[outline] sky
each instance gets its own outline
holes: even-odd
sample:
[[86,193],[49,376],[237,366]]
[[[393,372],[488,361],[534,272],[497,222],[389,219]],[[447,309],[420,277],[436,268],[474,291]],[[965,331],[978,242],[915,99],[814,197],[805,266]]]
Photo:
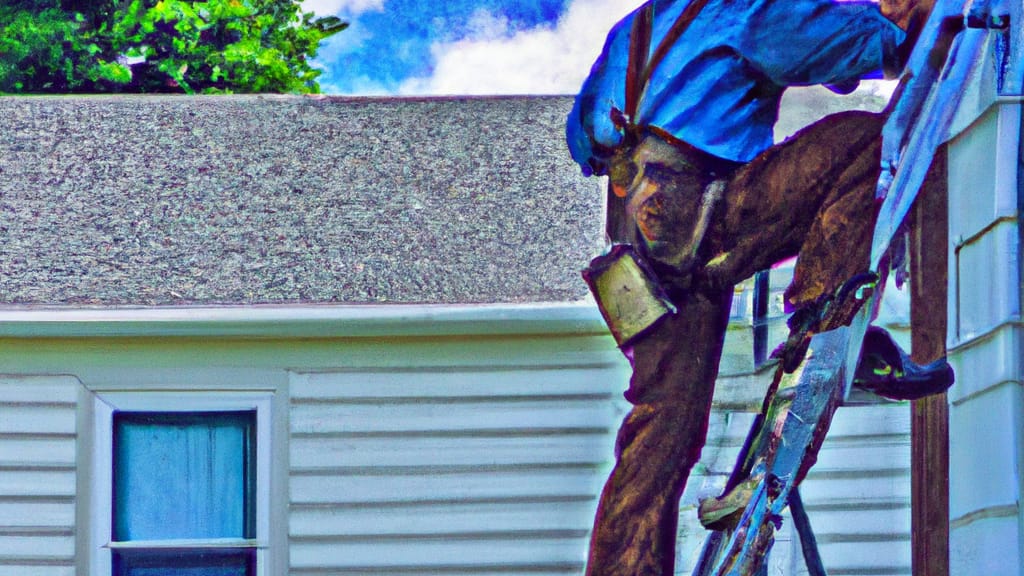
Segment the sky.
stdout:
[[643,0],[304,0],[303,8],[322,16],[338,15],[351,26],[323,43],[313,64],[324,72],[319,79],[323,93],[350,95],[484,95],[507,94],[575,94],[600,51],[610,26],[641,4]]

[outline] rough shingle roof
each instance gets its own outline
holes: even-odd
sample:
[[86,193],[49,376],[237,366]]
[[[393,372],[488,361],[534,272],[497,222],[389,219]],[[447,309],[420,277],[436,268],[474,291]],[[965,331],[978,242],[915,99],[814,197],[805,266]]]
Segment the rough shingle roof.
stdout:
[[602,183],[582,177],[565,150],[562,133],[570,98],[345,99],[272,96],[192,97],[0,97],[0,304],[69,305],[145,305],[362,302],[468,303],[570,301],[582,299],[587,292],[577,272],[603,244]]

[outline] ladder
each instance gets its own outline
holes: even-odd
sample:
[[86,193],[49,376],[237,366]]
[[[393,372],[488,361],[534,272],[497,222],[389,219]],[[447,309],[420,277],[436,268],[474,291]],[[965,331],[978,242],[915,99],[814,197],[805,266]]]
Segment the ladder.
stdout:
[[[721,529],[713,529],[706,539],[693,576],[758,576],[767,572],[767,559],[783,509],[790,508],[810,575],[826,576],[797,486],[815,461],[834,414],[849,394],[861,347],[880,294],[870,281],[849,285],[849,293],[822,331],[812,336],[804,361],[790,374],[778,368],[726,486],[725,494],[744,504]],[[883,201],[875,227],[870,268],[876,272],[888,264],[886,255],[915,199],[938,146],[945,141],[969,79],[976,73],[992,31],[1008,29],[1007,0],[937,0],[904,72],[891,113],[883,129],[882,171],[875,196]],[[967,27],[953,38],[940,69],[929,63],[931,49],[940,42],[940,27],[951,19],[964,21]],[[995,45],[1004,44],[1004,58],[1006,33],[996,38]]]

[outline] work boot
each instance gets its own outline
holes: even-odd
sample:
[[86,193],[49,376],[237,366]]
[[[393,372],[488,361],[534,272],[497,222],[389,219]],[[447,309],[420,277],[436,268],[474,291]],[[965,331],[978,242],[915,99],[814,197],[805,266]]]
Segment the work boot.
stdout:
[[870,325],[863,341],[861,356],[854,378],[853,385],[887,398],[898,400],[910,400],[944,392],[953,384],[955,377],[953,370],[944,357],[926,365],[920,365],[913,362],[884,329]]
[[720,496],[700,499],[698,509],[698,518],[703,527],[709,530],[731,530],[738,524],[756,489],[763,478],[759,475],[753,478],[749,478],[728,492]]

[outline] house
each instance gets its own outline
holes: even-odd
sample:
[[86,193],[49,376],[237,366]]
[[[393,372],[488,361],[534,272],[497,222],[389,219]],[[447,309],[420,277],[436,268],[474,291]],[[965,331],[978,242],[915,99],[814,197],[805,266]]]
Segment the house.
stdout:
[[[562,124],[571,100],[560,97],[380,100],[260,96],[209,97],[0,97],[0,492],[0,573],[21,575],[124,574],[165,563],[218,567],[218,574],[580,574],[597,495],[609,469],[628,371],[577,273],[603,247],[602,182],[582,177],[563,151]],[[803,494],[832,574],[909,574],[909,412],[906,404],[863,398],[842,409]],[[694,520],[695,500],[722,485],[767,383],[753,361],[749,285],[737,294],[708,445],[683,500],[679,573],[688,571],[702,536]],[[796,539],[783,530],[772,562],[786,574],[802,573]],[[998,104],[1000,128],[1019,110],[1019,103]],[[905,309],[893,304],[892,324],[905,330]],[[769,330],[777,339],[784,327],[777,308]],[[785,269],[772,272],[775,291],[784,286]]]
[[959,380],[949,392],[949,553],[951,574],[1021,574],[1024,567],[1022,543],[1021,474],[1024,461],[1020,447],[1024,404],[1020,393],[1024,375],[1021,365],[1021,209],[1024,193],[1022,98],[1024,91],[1023,7],[1018,1],[1004,4],[1013,23],[1005,33],[991,33],[982,46],[982,64],[969,82],[953,124],[949,146],[949,235],[948,258],[949,283],[947,347]]

